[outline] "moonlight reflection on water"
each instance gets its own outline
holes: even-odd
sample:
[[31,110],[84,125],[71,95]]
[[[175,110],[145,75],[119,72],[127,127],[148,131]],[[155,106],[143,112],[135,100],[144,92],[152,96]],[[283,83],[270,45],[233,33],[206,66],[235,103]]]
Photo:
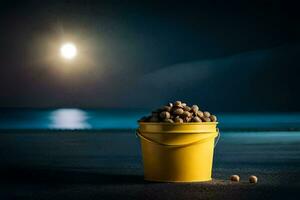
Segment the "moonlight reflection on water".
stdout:
[[85,112],[79,109],[57,109],[52,112],[50,116],[51,121],[50,128],[54,128],[63,129],[67,128],[68,129],[82,129],[91,128],[91,127],[86,121],[88,117]]

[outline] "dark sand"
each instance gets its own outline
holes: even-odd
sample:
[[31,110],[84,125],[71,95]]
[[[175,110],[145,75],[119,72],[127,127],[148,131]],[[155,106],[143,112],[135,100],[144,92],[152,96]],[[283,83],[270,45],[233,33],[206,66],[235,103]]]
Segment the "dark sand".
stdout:
[[[53,132],[41,131],[37,132],[23,131],[6,133],[2,131],[0,135],[0,153],[1,157],[0,164],[1,169],[0,188],[0,199],[99,199],[241,199],[298,199],[300,188],[300,132],[227,132],[223,133],[215,152],[213,181],[204,183],[195,183],[191,184],[185,183],[176,184],[168,183],[150,183],[143,180],[138,140],[134,137],[134,132],[102,132],[94,133],[57,131]],[[239,183],[233,183],[227,180],[231,174],[239,174],[243,180]],[[259,184],[251,184],[247,181],[250,174],[258,175]]]

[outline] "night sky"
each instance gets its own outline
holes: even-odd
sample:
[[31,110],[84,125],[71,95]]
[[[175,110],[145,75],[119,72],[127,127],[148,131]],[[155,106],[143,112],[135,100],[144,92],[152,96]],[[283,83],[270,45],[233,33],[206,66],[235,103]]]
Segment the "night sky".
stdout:
[[[0,107],[71,107],[94,108],[152,108],[172,100],[183,100],[190,104],[197,104],[213,112],[277,112],[286,111],[295,112],[300,111],[299,74],[299,55],[300,13],[297,6],[285,1],[192,1],[149,3],[142,1],[87,1],[1,1],[0,14]],[[73,61],[65,61],[58,55],[60,45],[67,41],[73,41],[78,48],[78,55]]]

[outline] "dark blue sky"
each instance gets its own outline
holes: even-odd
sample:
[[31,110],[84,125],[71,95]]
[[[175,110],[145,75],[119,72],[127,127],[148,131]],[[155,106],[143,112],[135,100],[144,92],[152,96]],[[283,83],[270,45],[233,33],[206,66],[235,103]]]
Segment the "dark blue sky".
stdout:
[[[41,1],[3,1],[0,10],[0,48],[0,107],[68,107],[143,108],[154,107],[171,100],[181,99],[193,104],[198,104],[214,112],[235,112],[300,111],[300,97],[298,93],[299,55],[299,13],[296,6],[282,1],[187,1],[183,3],[169,2],[159,3],[111,1],[89,1]],[[72,41],[78,46],[79,52],[78,57],[69,64],[56,55],[63,41]]]

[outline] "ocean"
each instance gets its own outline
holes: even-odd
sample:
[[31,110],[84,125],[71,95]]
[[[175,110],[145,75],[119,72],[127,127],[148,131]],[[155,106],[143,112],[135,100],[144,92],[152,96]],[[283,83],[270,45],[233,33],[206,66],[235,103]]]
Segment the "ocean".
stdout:
[[[0,109],[0,130],[28,130],[26,129],[35,130],[98,130],[120,130],[137,129],[137,120],[143,116],[148,114],[150,111],[140,110],[116,109],[85,109],[71,108],[49,109],[10,109]],[[263,130],[300,130],[300,113],[250,113],[246,114],[232,113],[217,113],[219,123],[218,127],[222,130]]]

